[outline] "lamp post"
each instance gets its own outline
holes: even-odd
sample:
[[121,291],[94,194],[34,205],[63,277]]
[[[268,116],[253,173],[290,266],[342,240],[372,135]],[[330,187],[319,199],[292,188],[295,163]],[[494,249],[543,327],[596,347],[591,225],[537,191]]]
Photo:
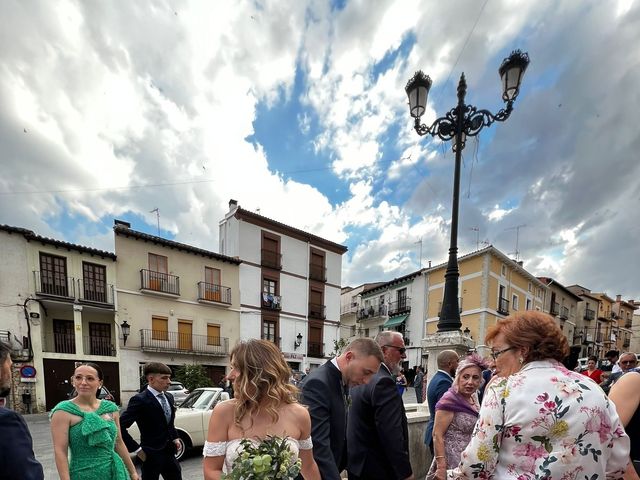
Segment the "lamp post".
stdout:
[[438,324],[438,331],[460,331],[461,325],[458,303],[458,285],[459,273],[457,257],[457,244],[461,153],[465,146],[466,138],[478,135],[483,128],[489,126],[496,121],[505,121],[511,114],[515,100],[518,94],[522,78],[529,63],[529,55],[516,49],[502,63],[499,69],[502,85],[502,98],[506,105],[495,114],[483,109],[479,110],[474,106],[465,104],[467,84],[463,72],[457,88],[458,104],[444,116],[436,119],[430,126],[421,123],[420,118],[425,113],[428,95],[432,80],[420,70],[410,79],[405,88],[409,101],[410,114],[415,118],[414,128],[419,135],[423,136],[428,134],[444,141],[455,140],[451,148],[455,153],[454,180],[450,245],[448,262],[445,277],[444,297]]
[[128,337],[130,334],[130,326],[126,320],[124,320],[120,325],[123,337],[123,345],[126,346],[126,342]]

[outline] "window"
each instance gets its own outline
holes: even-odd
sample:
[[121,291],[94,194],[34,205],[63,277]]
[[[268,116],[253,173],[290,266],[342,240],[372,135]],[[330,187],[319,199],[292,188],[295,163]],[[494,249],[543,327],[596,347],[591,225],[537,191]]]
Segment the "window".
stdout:
[[516,312],[519,308],[518,302],[519,298],[515,293],[512,297],[512,309]]
[[528,292],[532,292],[532,283],[530,282],[528,282]]
[[168,274],[168,258],[165,256],[149,253],[148,256],[149,266],[149,270],[160,273]]
[[501,274],[502,276],[506,276],[507,274],[507,268],[505,264],[502,264],[501,267]]
[[221,291],[220,287],[221,283],[221,271],[218,269],[209,267],[205,267],[205,274],[204,297],[205,300],[220,302],[221,300]]
[[192,324],[190,321],[178,320],[178,348],[182,350],[192,350]]
[[151,338],[154,340],[168,341],[168,318],[164,317],[160,317],[152,316],[152,333]]
[[148,254],[149,270],[149,278],[148,289],[156,291],[167,291],[168,287],[168,257],[150,253]]
[[275,320],[271,320],[263,319],[262,328],[262,339],[268,340],[273,342],[277,344],[276,334],[277,330],[277,323]]
[[263,293],[274,295],[276,295],[277,287],[277,281],[270,279],[264,278],[263,281]]
[[65,353],[76,354],[74,326],[74,322],[70,320],[65,320],[53,319],[54,352],[59,353]]
[[84,352],[93,355],[112,356],[111,331],[111,325],[106,323],[89,322],[89,346],[90,352]]
[[62,296],[69,296],[67,281],[66,258],[42,253],[40,253],[40,272],[41,292],[48,294]]
[[83,262],[83,277],[82,281],[83,297],[86,300],[107,303],[106,286],[106,266],[94,264],[93,263]]
[[207,345],[221,346],[220,335],[220,325],[207,324]]
[[526,310],[531,310],[531,307],[532,303],[531,299],[527,298],[526,301]]

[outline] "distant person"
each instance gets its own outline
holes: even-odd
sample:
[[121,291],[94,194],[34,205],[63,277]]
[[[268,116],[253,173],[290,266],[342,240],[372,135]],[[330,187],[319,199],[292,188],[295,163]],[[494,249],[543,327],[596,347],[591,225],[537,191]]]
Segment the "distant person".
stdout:
[[430,380],[427,385],[427,393],[426,393],[430,415],[430,418],[425,431],[424,443],[428,446],[433,455],[433,441],[432,436],[435,414],[435,407],[437,403],[447,390],[451,387],[453,380],[459,361],[459,356],[454,350],[444,350],[438,354],[436,359],[438,370]]
[[582,374],[587,376],[593,380],[598,384],[602,383],[602,370],[597,368],[597,364],[598,358],[595,356],[589,356],[587,363],[587,369],[581,372]]
[[603,371],[608,371],[612,373],[616,373],[621,371],[621,367],[617,364],[619,357],[619,352],[615,350],[610,350],[606,352],[605,357],[608,361],[609,365],[601,367]]
[[424,374],[424,370],[422,366],[417,366],[416,370],[416,374],[413,382],[413,386],[415,390],[416,397],[417,403],[422,403],[424,400],[423,396],[425,376]]
[[[158,480],[160,475],[166,480],[181,480],[181,468],[175,457],[177,450],[181,445],[174,425],[175,415],[175,405],[173,397],[168,391],[171,381],[171,369],[163,363],[153,362],[145,365],[143,372],[148,384],[147,388],[130,399],[127,409],[121,414],[122,435],[125,443],[130,451],[134,452],[142,462],[142,480]],[[141,439],[139,445],[126,430],[135,422],[139,428]]]
[[137,480],[138,475],[120,433],[118,406],[113,402],[97,398],[97,393],[103,385],[103,371],[97,364],[88,362],[77,366],[71,379],[78,396],[70,400],[65,400],[57,404],[50,414],[55,463],[61,480]]
[[539,311],[520,311],[500,320],[488,330],[485,341],[490,346],[496,369],[496,376],[487,387],[479,413],[479,418],[470,443],[462,453],[460,464],[449,474],[456,479],[484,478],[489,479],[620,479],[629,460],[629,439],[624,430],[613,405],[593,381],[579,373],[568,370],[561,362],[567,355],[569,348],[567,340],[553,317]]
[[406,349],[402,334],[398,332],[384,331],[377,334],[376,341],[382,350],[383,360],[378,371],[367,384],[351,389],[352,401],[348,416],[347,442],[348,446],[348,480],[401,480],[414,478],[410,462],[407,418],[404,409],[402,397],[398,396],[396,375],[400,373],[400,364],[406,357]]
[[407,380],[402,370],[400,370],[397,374],[395,378],[395,382],[396,384],[398,395],[402,398],[404,392],[407,387]]
[[[43,466],[35,459],[31,434],[23,417],[16,412],[0,406],[0,479],[44,480]],[[12,382],[12,373],[11,346],[4,342],[0,342],[0,397],[7,397],[10,393]]]
[[323,480],[340,480],[340,472],[346,467],[347,457],[347,444],[346,440],[347,428],[347,414],[349,399],[349,387],[368,383],[372,377],[378,370],[383,359],[383,355],[377,343],[369,338],[357,338],[347,345],[341,354],[312,371],[302,382],[301,403],[307,405],[311,417],[313,448],[313,455],[318,466]]
[[624,352],[620,357],[618,363],[620,370],[616,372],[612,372],[609,376],[606,381],[601,384],[603,390],[608,393],[611,387],[626,373],[636,368],[637,366],[637,357],[635,353],[629,352]]

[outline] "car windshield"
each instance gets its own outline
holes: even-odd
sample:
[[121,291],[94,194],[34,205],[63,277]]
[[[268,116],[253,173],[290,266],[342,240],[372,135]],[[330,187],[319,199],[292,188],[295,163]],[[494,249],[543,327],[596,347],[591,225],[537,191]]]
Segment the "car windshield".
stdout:
[[212,399],[216,395],[217,391],[207,390],[196,390],[190,394],[180,406],[180,408],[192,408],[197,409],[206,410]]

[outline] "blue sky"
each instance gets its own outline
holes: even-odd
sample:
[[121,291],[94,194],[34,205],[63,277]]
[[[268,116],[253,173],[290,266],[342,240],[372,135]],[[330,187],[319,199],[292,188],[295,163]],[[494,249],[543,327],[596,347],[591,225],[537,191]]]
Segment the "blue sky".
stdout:
[[31,228],[38,233],[112,251],[114,218],[125,219],[136,229],[157,234],[155,208],[159,209],[162,236],[217,251],[219,222],[233,197],[245,208],[349,246],[343,261],[343,285],[390,279],[418,269],[420,239],[424,263],[445,261],[448,249],[454,155],[449,145],[415,134],[403,87],[416,70],[422,69],[434,79],[424,120],[427,124],[456,105],[456,84],[463,71],[468,83],[467,103],[495,112],[503,106],[497,70],[503,58],[516,48],[529,52],[531,62],[512,116],[467,141],[461,178],[459,242],[461,255],[475,249],[478,241],[491,243],[507,254],[515,251],[517,225],[519,255],[530,272],[627,298],[638,298],[640,213],[633,206],[640,202],[638,150],[640,137],[635,126],[639,76],[635,46],[640,38],[640,7],[632,1],[480,1],[333,1],[273,1],[138,3],[8,3],[0,20],[0,159],[0,223]]

